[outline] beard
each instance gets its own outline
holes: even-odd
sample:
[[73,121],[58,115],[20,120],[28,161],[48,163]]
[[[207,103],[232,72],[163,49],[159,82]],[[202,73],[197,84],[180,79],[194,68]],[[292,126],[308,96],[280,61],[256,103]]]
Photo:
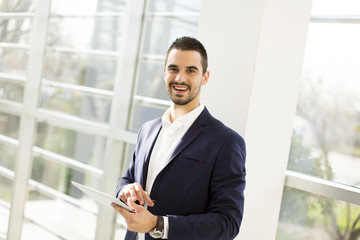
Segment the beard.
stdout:
[[[195,87],[197,88],[192,89],[190,85],[186,84],[187,83],[179,84],[174,82],[170,82],[167,86],[167,92],[172,102],[176,105],[186,105],[196,98],[198,95],[200,91],[200,87]],[[175,93],[172,91],[174,90],[173,85],[180,85],[185,86],[187,87],[188,95],[183,95]]]

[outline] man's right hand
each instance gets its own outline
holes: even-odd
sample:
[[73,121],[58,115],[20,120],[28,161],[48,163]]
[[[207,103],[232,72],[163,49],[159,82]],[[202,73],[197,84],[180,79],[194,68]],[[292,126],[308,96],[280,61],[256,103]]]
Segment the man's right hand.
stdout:
[[129,198],[132,202],[139,201],[140,205],[144,205],[145,202],[150,207],[154,206],[154,202],[151,199],[148,193],[143,190],[142,186],[138,183],[132,183],[134,184],[129,184],[124,186],[120,192],[119,194],[119,198],[126,203],[128,203]]

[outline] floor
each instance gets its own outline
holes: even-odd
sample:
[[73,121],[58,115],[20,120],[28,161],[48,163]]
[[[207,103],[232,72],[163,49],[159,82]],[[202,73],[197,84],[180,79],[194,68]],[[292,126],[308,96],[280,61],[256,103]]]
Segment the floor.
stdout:
[[[96,216],[93,214],[60,200],[42,200],[40,201],[29,201],[26,205],[25,215],[28,219],[24,221],[22,232],[22,240],[31,240],[35,239],[40,240],[61,240],[65,239],[88,240],[94,239],[96,224]],[[8,224],[9,212],[7,208],[0,206],[0,239],[5,240]],[[125,234],[124,221],[121,216],[118,219],[118,227],[115,234],[115,239],[123,239]]]

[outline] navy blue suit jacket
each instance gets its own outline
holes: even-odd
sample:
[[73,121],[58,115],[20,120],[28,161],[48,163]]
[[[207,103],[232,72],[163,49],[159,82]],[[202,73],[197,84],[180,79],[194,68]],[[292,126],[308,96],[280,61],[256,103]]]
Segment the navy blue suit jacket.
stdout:
[[[233,239],[238,234],[243,214],[245,179],[245,144],[242,137],[213,117],[205,108],[183,137],[164,168],[155,179],[150,195],[156,202],[154,207],[148,207],[149,211],[156,215],[169,217],[169,227],[168,240],[198,240],[202,239],[227,240]],[[138,182],[145,188],[149,161],[154,144],[161,128],[161,117],[145,123],[139,132],[137,144],[133,155],[133,159],[127,171],[117,185],[116,197],[124,185],[131,183]],[[128,231],[125,240],[135,240],[136,233]],[[147,233],[145,239],[152,239]]]

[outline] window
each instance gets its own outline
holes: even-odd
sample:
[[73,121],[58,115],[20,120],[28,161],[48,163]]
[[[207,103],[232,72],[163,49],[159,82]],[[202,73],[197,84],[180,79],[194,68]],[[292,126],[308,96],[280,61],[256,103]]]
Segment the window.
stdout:
[[[166,0],[151,0],[146,2],[144,17],[142,24],[143,28],[141,32],[142,35],[140,43],[139,56],[137,59],[137,68],[135,69],[134,90],[134,94],[131,105],[129,127],[131,131],[137,132],[145,121],[160,117],[170,105],[163,81],[163,70],[166,52],[171,43],[178,37],[187,36],[196,37],[200,11],[201,1],[199,0],[194,1]],[[122,217],[117,218],[118,225],[116,233],[116,239],[122,239],[125,233],[124,228],[125,224]],[[135,145],[129,145],[127,151],[127,162],[131,157]]]
[[[358,44],[360,40],[360,4],[356,1],[331,1],[313,0],[312,20],[309,26],[304,66],[294,127],[288,166],[288,180],[294,177],[293,172],[314,176],[311,181],[320,182],[324,179],[328,185],[336,185],[332,192],[322,193],[315,189],[308,190],[315,194],[297,190],[290,183],[284,190],[277,239],[303,239],[360,239],[360,202],[358,201],[360,192],[360,101],[360,71],[358,67],[360,63],[360,48]],[[346,198],[340,191],[351,192],[355,197]],[[295,234],[301,230],[302,234]]]
[[0,21],[0,107],[0,152],[1,150],[0,162],[0,239],[6,239],[9,222],[10,208],[10,204],[12,200],[13,190],[12,186],[14,178],[15,159],[18,151],[19,139],[19,132],[21,109],[21,105],[23,97],[26,69],[29,52],[29,45],[30,33],[33,26],[32,17],[34,14],[34,5],[33,1],[22,1],[14,5],[8,1],[3,1],[0,5],[1,6]]
[[[196,36],[201,1],[174,1],[156,0],[141,1],[90,0],[82,1],[60,0],[22,1],[6,1],[1,3],[0,24],[0,129],[0,148],[2,153],[0,157],[0,239],[123,239],[125,231],[124,221],[120,216],[114,224],[113,215],[71,185],[73,180],[113,194],[118,180],[131,158],[139,126],[146,120],[160,116],[169,104],[162,82],[162,75],[166,49],[177,36]],[[12,198],[15,192],[17,197]]]
[[187,36],[196,37],[197,33],[197,24],[199,20],[201,0],[191,1],[181,1],[177,0],[167,1],[157,1],[153,0],[148,2],[145,15],[143,35],[141,44],[140,55],[135,84],[135,96],[132,114],[131,129],[137,131],[143,122],[154,118],[160,116],[169,105],[169,99],[164,86],[163,77],[163,70],[166,52],[171,43],[178,37]]
[[0,149],[1,153],[0,160],[0,205],[0,239],[5,239],[8,226],[9,211],[12,193],[12,183],[14,176],[14,158],[15,160],[18,144],[18,133],[20,117],[9,113],[4,112],[0,112]]

